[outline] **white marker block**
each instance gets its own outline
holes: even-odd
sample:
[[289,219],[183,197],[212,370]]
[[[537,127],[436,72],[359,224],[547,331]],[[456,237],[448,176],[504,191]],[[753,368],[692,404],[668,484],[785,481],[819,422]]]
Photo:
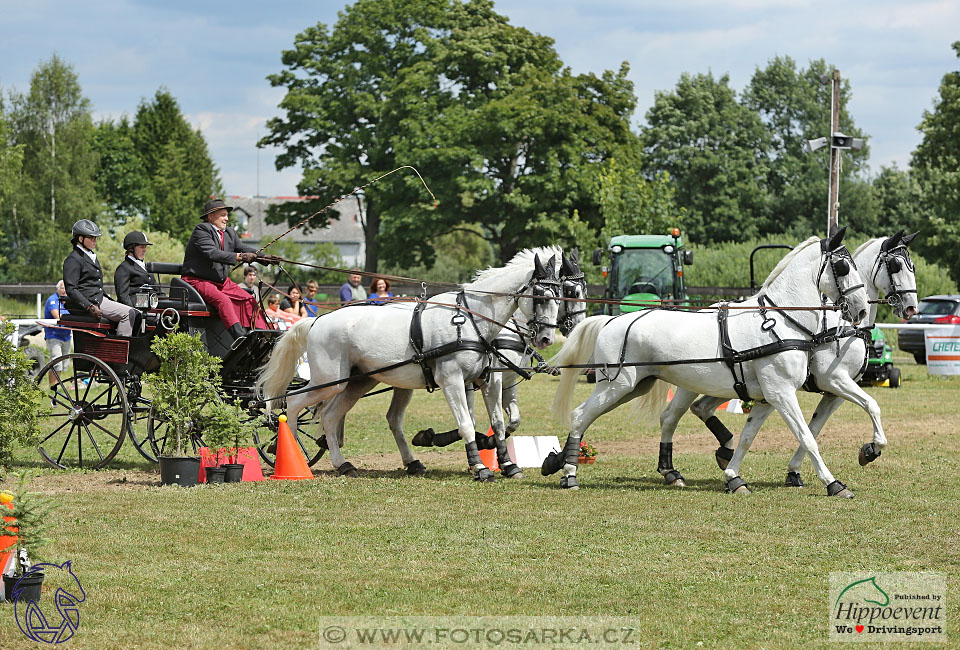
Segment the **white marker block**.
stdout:
[[518,436],[514,435],[507,439],[509,456],[519,467],[524,468],[540,467],[543,461],[551,451],[560,451],[561,447],[557,436]]

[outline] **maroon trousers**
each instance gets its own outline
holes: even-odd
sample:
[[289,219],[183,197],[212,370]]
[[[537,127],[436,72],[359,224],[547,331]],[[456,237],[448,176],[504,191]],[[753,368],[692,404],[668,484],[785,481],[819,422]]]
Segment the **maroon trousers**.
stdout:
[[257,309],[258,305],[254,296],[246,292],[228,278],[221,283],[217,283],[193,276],[182,276],[183,280],[195,288],[207,304],[215,307],[222,322],[227,329],[238,323],[247,328],[266,329],[267,325],[262,310]]

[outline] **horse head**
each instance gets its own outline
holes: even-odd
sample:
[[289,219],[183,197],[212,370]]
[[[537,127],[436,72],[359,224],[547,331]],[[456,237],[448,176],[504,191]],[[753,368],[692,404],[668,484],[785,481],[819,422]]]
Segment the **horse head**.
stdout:
[[578,249],[574,248],[570,252],[569,256],[563,255],[561,264],[560,277],[564,300],[560,303],[560,331],[564,336],[568,336],[575,326],[581,322],[586,316],[586,304],[584,300],[586,296],[586,282],[585,275],[579,266]]
[[882,242],[873,271],[872,278],[877,289],[885,294],[888,302],[893,308],[897,316],[907,319],[916,314],[918,306],[914,263],[907,249],[908,244],[920,233],[917,232],[907,236],[902,229]]
[[841,308],[845,318],[855,324],[863,320],[868,314],[868,298],[862,280],[852,256],[842,243],[846,230],[844,226],[832,236],[821,240],[821,263],[817,282],[819,290]]
[[551,256],[545,267],[540,260],[539,255],[534,256],[534,271],[529,285],[533,295],[533,310],[532,317],[528,321],[534,346],[540,349],[546,348],[554,342],[554,332],[557,327],[557,318],[560,306],[561,284],[556,272],[556,255]]

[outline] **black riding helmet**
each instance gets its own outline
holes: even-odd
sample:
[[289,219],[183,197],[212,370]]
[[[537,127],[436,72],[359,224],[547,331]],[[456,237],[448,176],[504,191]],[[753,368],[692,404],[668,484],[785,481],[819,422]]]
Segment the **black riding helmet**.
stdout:
[[152,245],[147,239],[144,233],[139,231],[132,231],[124,237],[123,244],[123,249],[129,252],[137,245]]

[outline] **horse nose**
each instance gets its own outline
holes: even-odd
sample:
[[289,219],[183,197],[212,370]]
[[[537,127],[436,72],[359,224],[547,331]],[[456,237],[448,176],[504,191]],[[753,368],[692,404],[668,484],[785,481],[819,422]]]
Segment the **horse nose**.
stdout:
[[861,322],[865,319],[867,315],[867,311],[866,309],[862,309],[858,314],[857,323]]
[[912,317],[914,315],[916,315],[917,311],[915,307],[913,306],[909,306],[905,311],[904,318],[908,319]]
[[540,350],[550,346],[553,342],[553,332],[551,331],[541,335],[538,339],[537,346]]

